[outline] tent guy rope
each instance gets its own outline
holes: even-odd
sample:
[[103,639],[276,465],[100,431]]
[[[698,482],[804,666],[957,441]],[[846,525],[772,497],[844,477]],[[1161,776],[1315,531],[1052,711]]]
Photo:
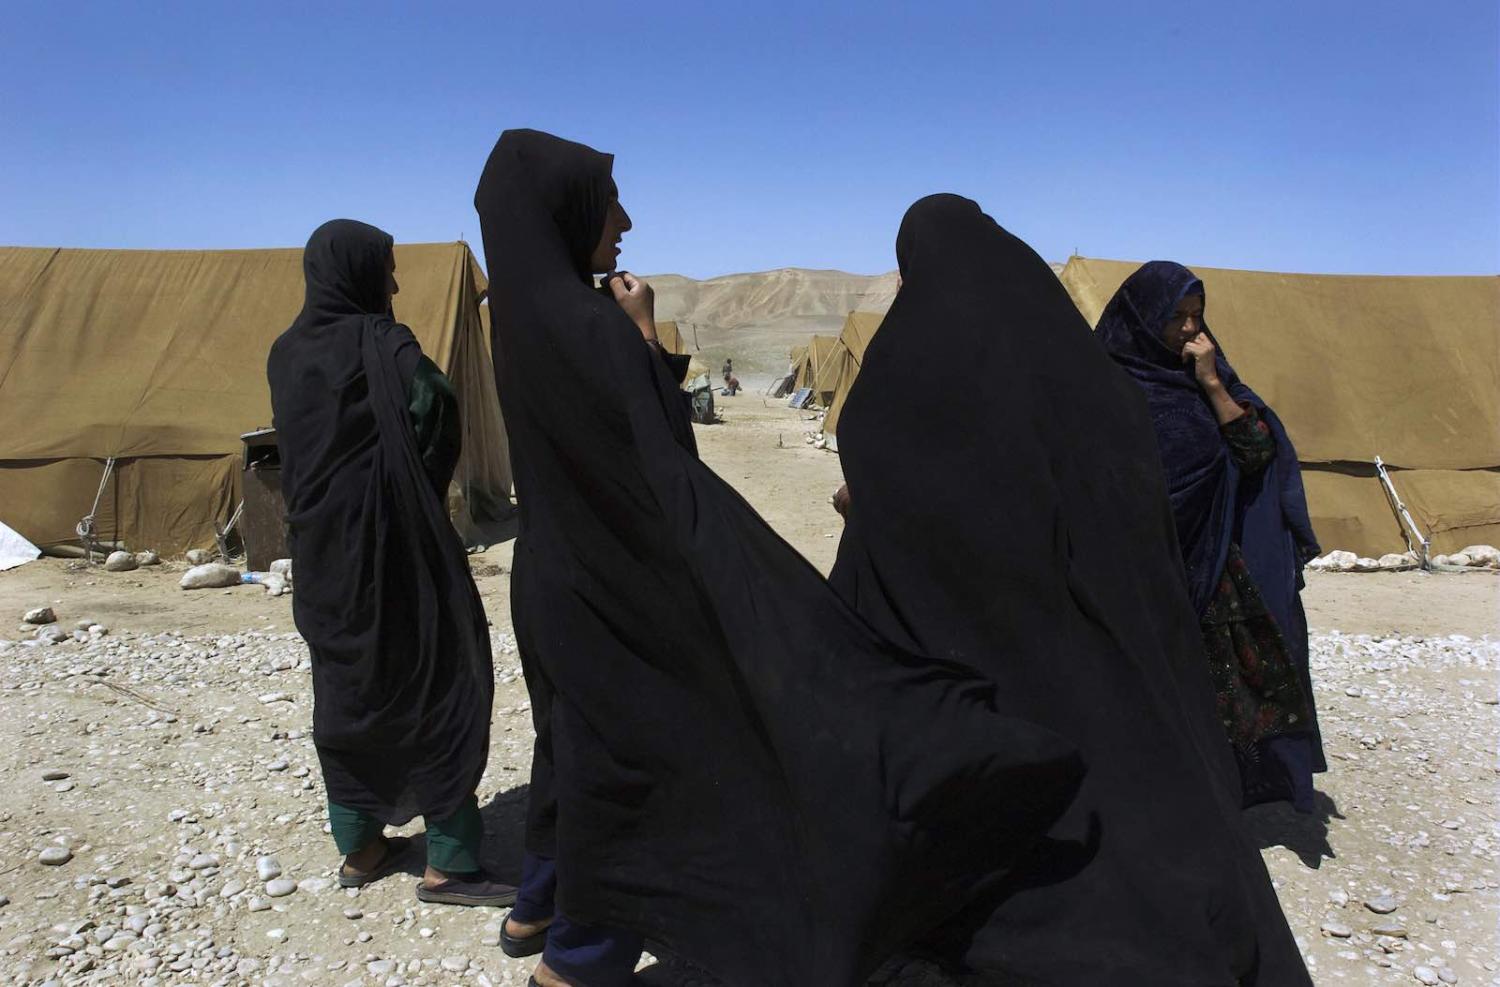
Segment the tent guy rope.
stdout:
[[79,521],[75,529],[83,545],[87,561],[92,562],[96,543],[95,534],[95,520],[103,494],[112,475],[116,461],[115,456],[109,456],[106,461],[94,502],[90,512]]

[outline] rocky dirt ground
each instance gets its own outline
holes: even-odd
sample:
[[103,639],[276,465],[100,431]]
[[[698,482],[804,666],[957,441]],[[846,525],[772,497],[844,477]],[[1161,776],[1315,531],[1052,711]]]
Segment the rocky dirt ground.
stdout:
[[[358,892],[338,890],[310,726],[308,659],[291,623],[290,597],[270,597],[258,586],[183,592],[180,562],[117,574],[53,559],[0,574],[0,906],[0,982],[23,984],[524,984],[531,963],[507,959],[495,945],[500,911],[423,906],[413,896],[417,867]],[[1500,841],[1497,680],[1500,656],[1500,575],[1477,573],[1313,574],[1306,596],[1314,637],[1314,676],[1331,771],[1320,778],[1320,813],[1306,818],[1274,805],[1246,813],[1318,984],[1500,984]],[[826,500],[839,481],[838,458],[807,446],[803,416],[753,395],[720,400],[728,423],[699,431],[704,457],[810,559],[825,570],[832,562],[839,525]],[[490,867],[515,875],[531,742],[530,712],[509,626],[508,543],[470,558],[492,619],[497,685],[490,766],[481,788]],[[41,605],[54,608],[65,642],[37,645],[21,614]],[[949,983],[939,972],[914,962],[884,970],[878,982],[906,987]],[[684,981],[660,966],[644,975],[659,985]]]

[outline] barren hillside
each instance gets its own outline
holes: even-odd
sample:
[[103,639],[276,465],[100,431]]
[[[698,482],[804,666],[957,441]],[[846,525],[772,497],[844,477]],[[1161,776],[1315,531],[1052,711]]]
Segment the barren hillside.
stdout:
[[727,275],[700,281],[673,274],[647,276],[657,293],[657,318],[675,320],[690,348],[696,348],[716,371],[725,357],[733,357],[738,375],[749,385],[785,370],[787,353],[815,333],[836,334],[850,310],[885,312],[896,292],[896,272],[874,276],[801,269],[780,269],[766,272]]
[[[897,292],[897,272],[876,275],[860,275],[837,271],[786,268],[763,272],[726,275],[699,281],[676,274],[646,275],[656,292],[658,319],[675,320],[689,348],[697,352],[716,373],[725,357],[733,357],[737,373],[747,386],[759,385],[786,370],[788,352],[816,333],[837,334],[850,310],[886,312]],[[1053,271],[1061,271],[1061,264],[1052,264]]]

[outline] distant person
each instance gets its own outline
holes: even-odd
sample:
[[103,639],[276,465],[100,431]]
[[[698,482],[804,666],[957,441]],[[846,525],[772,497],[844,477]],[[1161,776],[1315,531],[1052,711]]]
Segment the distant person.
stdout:
[[656,345],[652,289],[628,274],[610,282],[616,305],[591,290],[592,272],[613,270],[621,235],[629,228],[606,154],[535,131],[512,130],[499,137],[475,192],[490,277],[498,389],[514,454],[522,530],[516,542],[511,604],[537,731],[528,814],[528,867],[556,882],[533,896],[529,877],[505,933],[519,944],[562,922],[630,931],[613,939],[632,948],[575,955],[547,940],[537,984],[626,984],[643,935],[657,940],[732,987],[862,985],[884,959],[1000,877],[1065,807],[1079,779],[1074,752],[1060,737],[998,712],[1005,699],[963,667],[904,651],[876,636],[829,591],[821,576],[700,459],[678,385]]
[[303,311],[271,347],[267,370],[282,465],[281,482],[298,585],[293,601],[294,620],[312,655],[313,735],[327,792],[332,837],[344,859],[337,876],[341,886],[358,887],[382,878],[400,864],[410,841],[382,833],[421,814],[426,824],[427,867],[416,897],[432,903],[503,906],[513,902],[516,889],[489,879],[479,861],[483,827],[474,792],[487,764],[493,679],[487,621],[463,551],[445,507],[445,495],[462,446],[456,399],[450,383],[389,311],[397,287],[392,237],[364,223],[335,219],[314,231],[303,253],[306,293]]
[[1303,565],[1320,553],[1309,518],[1296,451],[1276,414],[1240,379],[1218,348],[1205,320],[1206,295],[1202,281],[1176,262],[1152,261],[1129,276],[1098,320],[1097,339],[1142,389],[1150,407],[1193,602],[1199,620],[1216,693],[1218,715],[1235,749],[1246,805],[1282,799],[1304,814],[1314,811],[1313,773],[1327,770],[1314,710],[1306,619],[1300,599]]
[[[912,648],[973,666],[1025,716],[1074,740],[1088,769],[1078,797],[1015,874],[925,942],[943,957],[1006,984],[1250,985],[1284,987],[1311,983],[1256,846],[1244,837],[1228,747],[1211,713],[1211,688],[1183,581],[1149,418],[1138,393],[1102,352],[1048,264],[966,198],[942,194],[920,200],[906,213],[895,245],[903,284],[867,351],[839,422],[840,458],[848,483],[834,498],[847,520],[830,583],[875,629]],[[951,352],[965,353],[967,371],[986,388],[951,387]]]
[[722,370],[723,379],[727,385],[733,375],[732,358],[726,358]]

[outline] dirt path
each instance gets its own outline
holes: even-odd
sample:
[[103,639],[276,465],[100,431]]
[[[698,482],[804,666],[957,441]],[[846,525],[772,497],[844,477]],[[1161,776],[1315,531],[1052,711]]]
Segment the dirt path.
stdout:
[[[0,934],[0,981],[20,983],[523,984],[530,964],[506,959],[493,944],[497,913],[420,906],[406,876],[351,894],[330,886],[335,856],[325,831],[323,795],[308,734],[311,698],[304,650],[294,634],[288,597],[269,598],[257,586],[187,593],[177,588],[180,564],[116,575],[47,559],[0,576],[0,639],[19,641],[22,611],[50,604],[69,631],[80,618],[107,625],[110,633],[49,648],[0,642]],[[1435,576],[1407,574],[1313,574],[1305,597],[1314,634],[1314,676],[1332,770],[1320,779],[1322,813],[1309,818],[1272,806],[1248,813],[1290,920],[1320,984],[1500,983],[1497,766],[1500,579],[1489,573]],[[698,430],[703,457],[821,570],[832,565],[841,523],[826,502],[841,480],[838,458],[803,441],[814,423],[774,402],[744,395],[719,402],[727,424]],[[492,759],[481,789],[491,867],[514,873],[530,752],[529,708],[509,632],[508,543],[471,558],[492,621],[498,682]],[[286,897],[270,897],[256,870],[264,855],[300,885]],[[915,965],[890,982],[908,985],[944,981]],[[39,859],[47,849],[68,861],[52,867]]]

